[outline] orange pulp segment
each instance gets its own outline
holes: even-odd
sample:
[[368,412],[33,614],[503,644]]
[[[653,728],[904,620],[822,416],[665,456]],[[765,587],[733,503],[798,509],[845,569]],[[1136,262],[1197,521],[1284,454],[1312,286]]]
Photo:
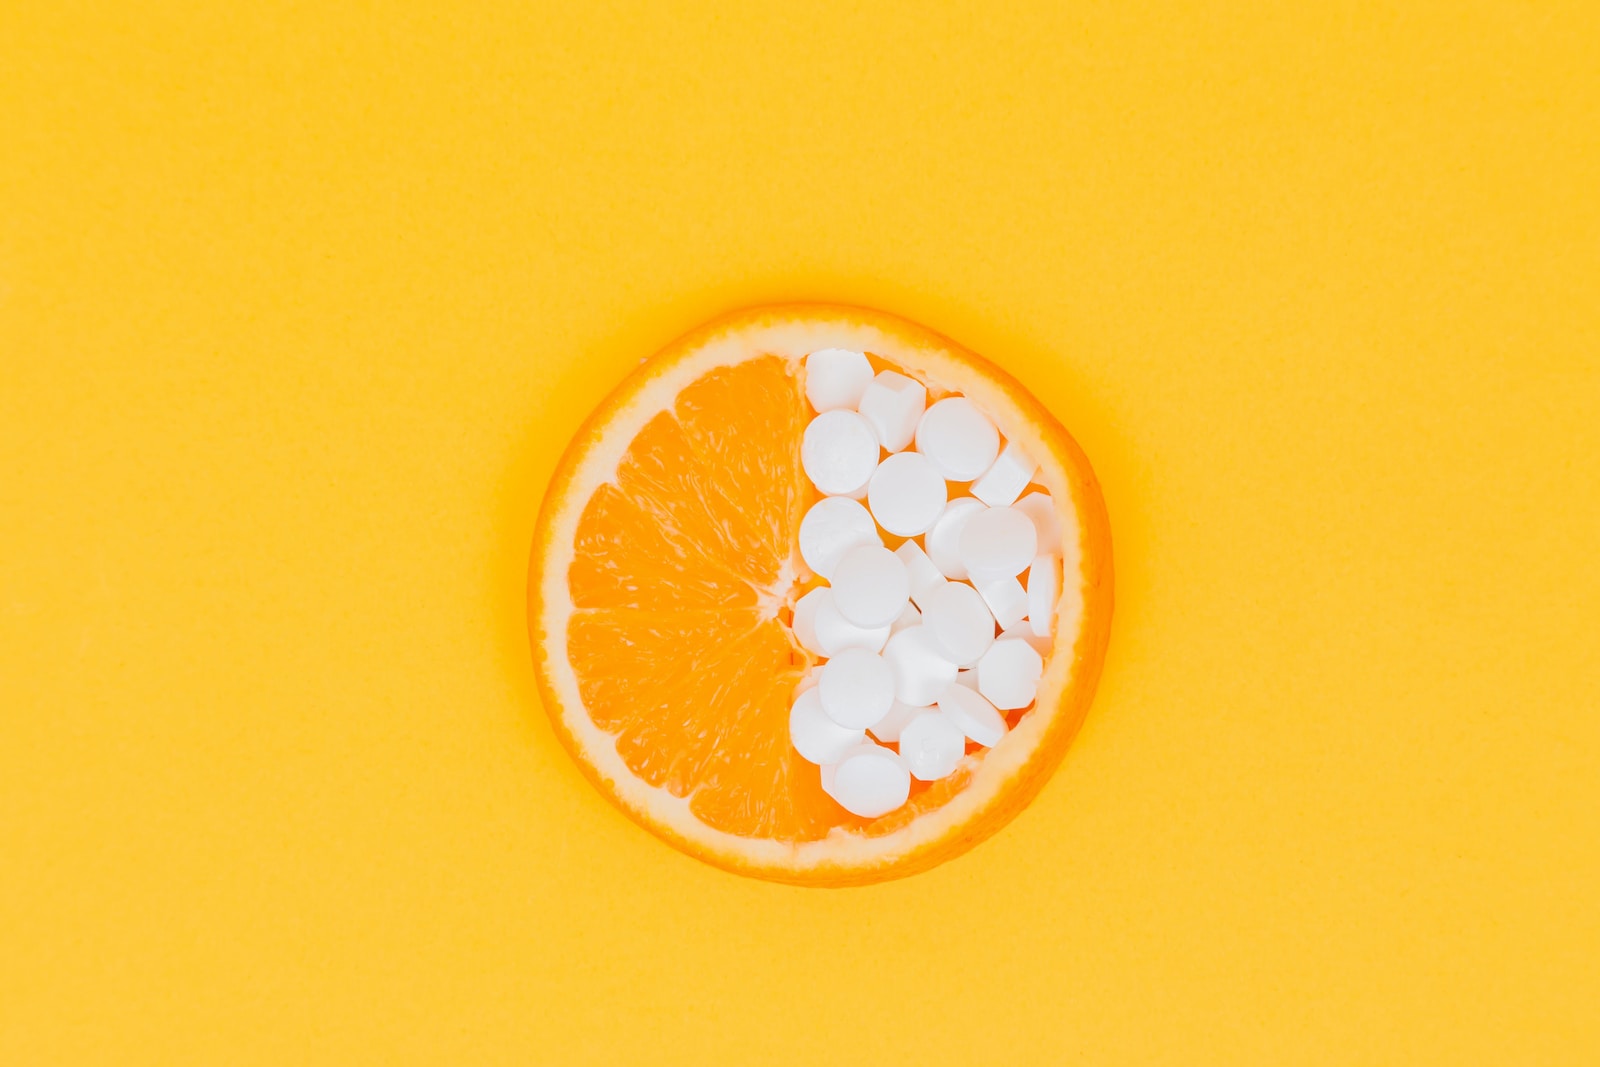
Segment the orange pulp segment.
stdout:
[[712,371],[683,390],[672,407],[646,423],[621,458],[615,485],[600,485],[580,517],[569,584],[575,609],[568,626],[568,653],[589,715],[598,728],[615,735],[619,755],[635,776],[690,801],[690,809],[703,823],[728,833],[793,841],[817,840],[850,818],[823,793],[816,770],[788,744],[788,713],[805,665],[774,609],[793,577],[788,564],[806,494],[797,456],[807,413],[796,381],[780,358],[765,357]]

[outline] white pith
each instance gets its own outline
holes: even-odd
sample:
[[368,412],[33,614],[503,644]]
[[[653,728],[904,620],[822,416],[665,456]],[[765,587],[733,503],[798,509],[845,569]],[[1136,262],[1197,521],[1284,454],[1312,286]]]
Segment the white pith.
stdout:
[[[961,392],[982,409],[1003,433],[1042,463],[1035,480],[1049,490],[1062,531],[1063,585],[1053,628],[1054,642],[1038,689],[1042,693],[1061,694],[1069,689],[1086,593],[1074,484],[1030,420],[1002,390],[941,346],[915,346],[865,323],[816,317],[745,326],[711,337],[628,397],[606,420],[610,433],[592,441],[577,462],[544,541],[541,595],[549,681],[557,697],[557,711],[581,752],[626,806],[731,864],[778,868],[797,873],[824,866],[862,867],[889,863],[971,819],[1025,763],[1058,714],[1059,701],[1041,701],[995,746],[965,760],[975,771],[969,784],[947,803],[891,833],[875,838],[837,828],[823,840],[798,844],[729,834],[702,823],[690,810],[690,801],[636,778],[617,753],[613,737],[596,727],[585,711],[567,653],[567,625],[573,610],[567,585],[578,521],[585,504],[602,483],[615,481],[618,464],[638,429],[659,412],[670,410],[683,388],[715,368],[769,355],[786,359],[800,384],[806,354],[829,347],[869,352],[935,388]],[[775,588],[758,591],[761,611],[774,618],[787,602],[794,581],[804,568],[793,551]]]

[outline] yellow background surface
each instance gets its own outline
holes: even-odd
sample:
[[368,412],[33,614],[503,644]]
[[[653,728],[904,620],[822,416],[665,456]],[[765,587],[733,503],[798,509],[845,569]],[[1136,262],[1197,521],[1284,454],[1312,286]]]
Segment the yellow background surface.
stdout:
[[[1595,1063],[1600,1056],[1600,197],[1600,8],[1593,4],[1263,5],[629,4],[501,5],[8,4],[0,21],[0,1063],[61,1064]],[[613,812],[560,751],[536,701],[524,636],[524,565],[543,483],[577,422],[640,358],[715,312],[790,297],[874,304],[935,327],[1009,367],[1075,431],[1103,478],[1117,550],[1118,609],[1104,683],[1081,738],[1039,800],[1001,835],[933,873],[864,890],[810,891],[733,878],[669,850]]]

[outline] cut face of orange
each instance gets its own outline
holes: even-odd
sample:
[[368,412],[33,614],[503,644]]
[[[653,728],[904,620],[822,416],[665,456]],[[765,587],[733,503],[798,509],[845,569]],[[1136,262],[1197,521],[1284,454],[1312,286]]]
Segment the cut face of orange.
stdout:
[[[559,464],[537,523],[529,583],[530,632],[541,695],[557,735],[590,781],[634,821],[685,852],[739,873],[800,884],[859,884],[914,873],[961,853],[1002,826],[1035,795],[1065,752],[1089,705],[1104,656],[1112,604],[1110,541],[1103,501],[1087,459],[1063,428],[1017,383],[981,358],[910,322],[860,308],[790,304],[735,313],[691,333],[643,364],[583,425]],[[989,748],[971,745],[952,774],[913,785],[905,803],[875,818],[853,815],[823,788],[823,775],[791,745],[790,712],[817,658],[792,632],[795,602],[823,581],[807,567],[798,548],[801,519],[820,496],[801,469],[802,438],[814,414],[806,397],[806,357],[828,348],[868,354],[875,370],[895,370],[927,386],[929,401],[956,393],[969,399],[1039,468],[1030,478],[1054,512],[1034,519],[1059,530],[1062,586],[1035,700],[1007,716],[1008,732]],[[879,531],[889,549],[908,540]]]

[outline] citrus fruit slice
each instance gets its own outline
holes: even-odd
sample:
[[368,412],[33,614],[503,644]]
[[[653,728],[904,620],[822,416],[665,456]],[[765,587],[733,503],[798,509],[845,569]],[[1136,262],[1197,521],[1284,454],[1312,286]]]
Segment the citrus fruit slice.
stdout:
[[[1063,756],[1090,703],[1104,657],[1113,603],[1109,529],[1099,486],[1084,454],[1060,424],[1012,378],[979,356],[916,324],[879,312],[844,306],[798,304],[748,309],[708,323],[642,363],[583,424],[559,463],[538,518],[529,577],[529,626],[540,694],[557,735],[590,782],[635,822],[688,854],[737,873],[803,885],[857,885],[915,873],[962,853],[1000,828],[1034,797]],[[806,564],[799,547],[801,520],[821,496],[802,469],[802,440],[819,407],[844,408],[863,386],[843,371],[814,375],[809,403],[806,375],[811,354],[818,363],[864,353],[886,384],[864,410],[879,434],[906,448],[916,416],[902,401],[922,384],[928,405],[964,397],[959,407],[945,404],[929,434],[956,451],[932,458],[951,476],[968,477],[962,441],[982,435],[968,407],[989,419],[1006,447],[989,482],[1013,497],[1024,479],[1031,491],[1012,509],[1059,539],[1060,592],[1050,618],[1021,623],[1016,631],[1046,650],[1034,700],[1022,709],[994,713],[992,748],[969,742],[953,773],[901,787],[894,810],[873,818],[851,814],[823,785],[839,788],[845,776],[806,760],[791,742],[791,714],[819,658],[796,636],[796,602],[825,581]],[[812,723],[809,745],[877,755],[879,762],[854,763],[893,785],[893,749]],[[940,747],[920,752],[921,766],[950,767],[950,730],[929,726]],[[881,543],[928,570],[927,557],[879,525]],[[959,706],[977,703],[969,671],[963,671]],[[864,535],[840,523],[840,553]],[[1014,457],[1025,454],[1038,464],[1031,478]],[[1035,581],[1032,603],[1049,603],[1049,594]],[[843,495],[839,509],[866,513]]]

